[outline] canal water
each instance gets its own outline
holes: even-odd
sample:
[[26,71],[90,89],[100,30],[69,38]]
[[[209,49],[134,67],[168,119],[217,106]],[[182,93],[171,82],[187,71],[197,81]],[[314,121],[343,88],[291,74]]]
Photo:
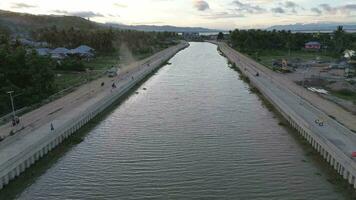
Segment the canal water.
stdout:
[[72,147],[29,185],[15,196],[18,199],[163,199],[254,199],[295,200],[299,199],[322,200],[346,199],[346,196],[327,180],[329,176],[320,163],[310,156],[294,133],[279,124],[279,119],[267,109],[256,94],[250,92],[248,85],[239,79],[239,75],[228,67],[226,58],[219,55],[216,46],[208,43],[191,43],[190,47],[180,52],[170,60],[171,65],[166,65],[140,87],[119,106],[115,108],[100,122],[86,134],[82,142]]

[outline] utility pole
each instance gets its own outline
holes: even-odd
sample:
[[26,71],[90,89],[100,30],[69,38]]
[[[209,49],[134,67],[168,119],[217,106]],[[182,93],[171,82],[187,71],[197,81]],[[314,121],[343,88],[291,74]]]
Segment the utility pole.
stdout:
[[90,76],[90,69],[88,68],[86,68],[87,82],[89,92],[88,95],[91,96],[91,91]]
[[302,105],[303,100],[301,99],[303,99],[303,95],[305,87],[305,83],[306,73],[309,72],[310,68],[306,68],[304,72],[303,73],[302,88],[301,89],[300,104]]
[[14,93],[14,91],[9,91],[7,92],[10,96],[11,103],[12,109],[13,119],[15,119],[15,112],[13,100],[12,93]]

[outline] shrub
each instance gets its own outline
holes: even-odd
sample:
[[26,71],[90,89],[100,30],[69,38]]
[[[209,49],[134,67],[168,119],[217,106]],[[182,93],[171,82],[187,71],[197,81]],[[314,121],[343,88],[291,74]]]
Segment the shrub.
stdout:
[[82,61],[78,59],[70,58],[66,59],[64,61],[57,65],[57,69],[67,71],[85,71],[85,67]]

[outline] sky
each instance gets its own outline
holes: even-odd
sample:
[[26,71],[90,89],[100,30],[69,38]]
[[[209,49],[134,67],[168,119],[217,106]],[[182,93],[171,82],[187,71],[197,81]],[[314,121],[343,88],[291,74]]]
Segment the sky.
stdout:
[[356,0],[0,0],[0,9],[21,12],[37,14],[73,15],[88,18],[91,20],[104,23],[119,23],[131,25],[167,25],[211,28],[229,30],[237,28],[264,28],[274,25],[279,25],[301,23],[320,23],[333,22],[352,23],[356,24]]

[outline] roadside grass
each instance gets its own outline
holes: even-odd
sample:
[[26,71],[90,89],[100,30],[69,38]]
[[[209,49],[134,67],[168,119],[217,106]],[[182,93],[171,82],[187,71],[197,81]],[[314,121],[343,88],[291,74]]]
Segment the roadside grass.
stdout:
[[160,46],[153,48],[151,52],[139,53],[134,54],[134,58],[137,60],[141,60],[149,57],[165,49],[170,47],[170,45],[160,45]]
[[91,71],[89,75],[85,72],[64,72],[58,71],[57,73],[56,71],[55,84],[57,88],[57,91],[61,91],[69,88],[79,86],[87,82],[87,79],[93,80],[99,77],[101,73],[99,72],[101,71]]
[[99,55],[93,59],[89,61],[85,61],[84,63],[85,67],[90,69],[93,70],[106,70],[112,67],[113,66],[117,66],[119,63],[119,56],[117,53],[113,53],[111,54],[107,54]]
[[157,52],[153,52],[155,53],[147,53],[135,54],[134,56],[136,60],[141,60],[147,58]]
[[347,90],[341,90],[339,91],[335,91],[331,92],[331,94],[339,98],[346,100],[351,101],[355,104],[356,104],[356,92],[354,92]]
[[60,91],[65,89],[71,86],[76,85],[77,85],[86,81],[87,77],[88,76],[84,73],[74,72],[58,72],[55,79],[55,85],[57,86],[57,90]]
[[65,71],[56,71],[55,84],[57,86],[57,90],[60,91],[67,89],[71,87],[79,86],[82,84],[86,83],[88,78],[91,80],[93,80],[97,78],[105,71],[113,66],[117,66],[119,63],[119,57],[117,53],[112,53],[110,54],[105,54],[99,55],[93,59],[89,61],[84,61],[84,65],[86,69],[87,68],[91,70],[89,74],[85,72]]

